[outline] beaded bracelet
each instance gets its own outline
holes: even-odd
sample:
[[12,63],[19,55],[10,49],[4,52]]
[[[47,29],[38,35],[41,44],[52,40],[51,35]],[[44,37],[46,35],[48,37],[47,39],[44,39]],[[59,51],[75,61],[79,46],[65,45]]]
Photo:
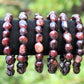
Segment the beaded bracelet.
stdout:
[[57,56],[57,48],[58,40],[57,42],[58,35],[58,31],[57,33],[58,28],[57,23],[58,20],[57,15],[55,11],[51,11],[47,17],[47,20],[48,18],[51,22],[50,21],[50,26],[51,32],[50,30],[49,36],[51,40],[50,42],[50,46],[51,50],[49,52],[48,63],[47,67],[48,65],[48,72],[51,73],[55,73],[57,69],[58,63],[56,59],[55,59]]
[[83,51],[83,27],[79,14],[75,14],[73,15],[72,16],[72,20],[75,20],[76,24],[75,22],[76,28],[76,30],[77,32],[75,36],[77,40],[76,45],[77,49],[76,56],[74,58],[73,65],[73,69],[74,73],[78,74],[80,71],[80,67],[82,59]]
[[62,13],[58,16],[60,17],[62,29],[66,32],[63,33],[63,37],[66,42],[65,47],[66,55],[65,53],[64,59],[65,57],[64,68],[62,67],[61,71],[63,75],[65,75],[69,73],[70,69],[71,61],[73,57],[73,55],[71,53],[72,47],[71,43],[72,39],[72,35],[68,32],[68,24],[66,14]]
[[26,68],[28,65],[27,61],[28,59],[27,55],[26,54],[26,45],[28,42],[28,38],[26,37],[27,31],[27,25],[28,27],[27,21],[28,17],[26,13],[25,12],[21,12],[19,15],[19,21],[20,19],[19,24],[20,31],[19,29],[20,36],[19,39],[20,44],[19,51],[19,55],[17,57],[18,62],[19,61],[17,65],[17,71],[19,74],[23,74],[26,70]]
[[43,17],[38,13],[36,13],[34,18],[36,21],[36,25],[35,29],[36,35],[36,42],[34,48],[35,46],[35,50],[37,54],[35,55],[36,59],[35,66],[35,70],[40,73],[43,71],[43,61],[42,63],[43,55],[42,53],[44,49],[42,42],[41,44],[42,40],[43,42],[43,37],[41,33],[42,33],[42,28],[44,24]]
[[7,13],[4,20],[5,22],[3,24],[3,28],[4,30],[2,34],[3,38],[2,40],[2,44],[4,47],[4,51],[3,49],[4,54],[6,54],[7,55],[5,59],[6,59],[7,67],[7,68],[6,72],[8,76],[10,76],[14,75],[15,71],[14,69],[15,57],[14,55],[11,55],[11,49],[9,45],[10,41],[9,34],[10,36],[10,30],[12,27],[11,22],[13,18],[12,14],[8,13]]

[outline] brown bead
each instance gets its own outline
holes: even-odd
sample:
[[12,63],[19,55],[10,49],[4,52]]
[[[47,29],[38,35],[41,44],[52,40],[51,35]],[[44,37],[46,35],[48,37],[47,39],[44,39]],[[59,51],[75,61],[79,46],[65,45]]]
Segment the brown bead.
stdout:
[[11,23],[7,22],[4,22],[3,27],[3,28],[8,30],[11,29],[12,26]]
[[78,55],[75,57],[75,62],[78,63],[80,63],[82,61],[82,57]]
[[19,39],[20,43],[27,44],[28,42],[28,41],[27,37],[23,36],[20,36]]
[[70,43],[72,40],[72,36],[69,32],[65,32],[63,35],[63,37],[66,41],[66,42]]
[[3,37],[8,37],[10,33],[8,30],[4,30],[6,31],[3,31]]
[[38,61],[42,61],[43,57],[43,54],[37,54],[35,55],[37,60]]
[[25,56],[19,55],[18,54],[17,59],[19,62],[26,62],[26,60],[27,60]]
[[35,50],[38,54],[39,53],[43,52],[44,49],[42,44],[39,42],[35,44]]
[[58,37],[58,32],[54,30],[50,32],[49,35],[51,39],[57,39]]
[[27,22],[24,20],[20,20],[19,23],[19,27],[22,28],[27,28]]
[[23,44],[21,44],[19,49],[19,53],[22,55],[26,54],[26,46]]
[[83,32],[78,32],[76,33],[76,37],[78,40],[82,40],[83,38]]
[[20,32],[19,30],[20,34],[21,35],[26,35],[27,34],[27,30],[24,28],[20,28]]
[[52,49],[56,49],[57,47],[58,41],[56,40],[51,40],[50,43],[50,48]]
[[72,50],[72,45],[70,43],[66,43],[68,44],[65,44],[65,49],[68,53],[69,52]]
[[6,46],[3,51],[5,55],[6,53],[7,55],[11,53],[11,48],[8,46]]
[[50,16],[50,20],[56,22],[57,22],[58,19],[56,15],[55,14],[51,14]]
[[37,21],[36,19],[36,25],[39,26],[43,26],[44,25],[44,21],[42,19],[38,19]]
[[58,16],[61,18],[62,17],[66,17],[66,14],[64,13],[62,13]]
[[58,27],[57,24],[55,22],[51,22],[50,24],[50,28],[51,30],[55,30],[56,29],[57,31]]
[[38,33],[36,35],[36,42],[42,42],[43,38],[42,34]]
[[72,60],[73,56],[71,53],[67,53],[65,56],[65,59],[70,60]]
[[42,30],[41,26],[37,26],[36,25],[35,30],[37,33],[41,33],[42,31]]
[[50,50],[49,55],[50,57],[55,58],[57,55],[57,51],[55,50]]
[[79,48],[82,48],[83,46],[83,40],[77,40],[77,43],[76,43]]
[[9,44],[10,39],[6,37],[2,39],[2,45],[5,46]]
[[83,56],[83,49],[77,49],[77,54],[81,56],[82,54]]
[[21,12],[19,15],[19,19],[22,20],[27,20],[28,18],[26,13],[25,12]]
[[76,25],[76,28],[80,33],[83,29],[83,25],[79,23],[79,24]]

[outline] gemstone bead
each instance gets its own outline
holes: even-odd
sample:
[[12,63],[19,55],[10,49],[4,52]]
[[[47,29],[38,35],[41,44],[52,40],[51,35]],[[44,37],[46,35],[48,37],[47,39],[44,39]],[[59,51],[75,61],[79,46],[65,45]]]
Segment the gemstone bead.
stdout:
[[78,32],[76,33],[76,37],[78,40],[82,40],[83,38],[83,32]]
[[27,30],[24,28],[20,28],[20,32],[19,30],[20,34],[21,35],[26,35],[27,34]]
[[10,71],[10,70],[7,69],[6,72],[8,76],[13,76],[15,72],[15,70]]
[[77,49],[77,54],[81,56],[83,55],[83,49]]
[[42,61],[43,57],[43,54],[37,54],[35,55],[37,60],[38,61]]
[[41,26],[36,26],[35,29],[36,32],[41,33],[42,31],[42,30]]
[[57,55],[57,51],[53,50],[50,50],[49,55],[51,58],[55,58]]
[[23,74],[26,70],[26,68],[24,69],[25,68],[19,69],[18,67],[17,71],[19,74]]
[[9,30],[4,30],[3,33],[3,37],[8,37],[10,33]]
[[58,19],[56,15],[55,14],[51,14],[50,16],[50,20],[56,22],[57,22]]
[[57,39],[58,37],[58,32],[54,30],[50,32],[49,35],[51,39]]
[[65,56],[65,59],[70,60],[72,60],[73,56],[71,53],[67,53]]
[[72,50],[72,45],[70,43],[66,43],[68,44],[65,44],[65,49],[68,53],[69,52]]
[[57,31],[58,27],[57,24],[55,22],[51,22],[50,24],[50,28],[51,30],[55,30],[56,29]]
[[81,16],[78,14],[73,14],[72,16],[72,20],[75,20],[79,17]]
[[20,43],[27,44],[28,42],[28,41],[27,37],[23,36],[20,36],[19,39]]
[[37,20],[42,19],[43,21],[43,17],[40,15],[36,15],[34,19]]
[[68,25],[67,21],[62,21],[61,25],[63,29],[63,30],[67,30],[68,29]]
[[82,57],[78,55],[75,57],[75,62],[78,63],[80,63],[82,61]]
[[76,28],[80,33],[83,29],[83,25],[81,24],[77,24],[76,27]]
[[43,38],[42,34],[38,33],[36,35],[36,42],[42,42]]
[[74,67],[73,70],[74,73],[77,74],[80,72],[80,68],[78,67]]
[[77,40],[77,43],[76,43],[79,48],[82,48],[83,46],[83,40]]
[[10,64],[12,65],[7,65],[7,69],[11,71],[12,70],[14,69],[14,64]]
[[61,18],[62,17],[66,17],[66,14],[64,13],[62,13],[58,16]]
[[35,50],[38,54],[39,53],[43,52],[44,49],[42,44],[39,42],[35,44]]
[[42,19],[38,19],[37,21],[36,19],[36,25],[39,26],[43,26],[44,25],[44,21]]
[[20,20],[19,23],[19,27],[22,28],[27,28],[27,22],[24,20]]

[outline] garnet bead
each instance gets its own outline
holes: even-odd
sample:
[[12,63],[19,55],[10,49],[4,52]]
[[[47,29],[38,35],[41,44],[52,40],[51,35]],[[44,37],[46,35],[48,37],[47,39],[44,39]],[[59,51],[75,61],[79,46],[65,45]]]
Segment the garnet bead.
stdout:
[[43,55],[41,54],[37,54],[35,55],[37,60],[38,61],[42,61],[43,57]]
[[51,39],[57,39],[58,37],[58,32],[54,30],[50,32],[49,35]]
[[19,74],[23,74],[26,70],[26,68],[24,69],[25,68],[19,69],[18,67],[17,71]]
[[79,24],[76,25],[76,28],[80,33],[83,29],[83,25],[79,23]]
[[76,43],[79,48],[82,48],[83,46],[83,40],[77,40],[77,43]]
[[36,25],[35,30],[37,33],[41,33],[42,31],[42,30],[41,26],[37,26]]
[[22,28],[27,28],[27,22],[24,20],[20,20],[19,23],[19,27]]
[[51,22],[50,24],[50,28],[51,30],[55,30],[56,29],[57,31],[58,27],[57,24],[55,22]]
[[15,70],[10,71],[10,70],[7,69],[6,72],[8,76],[13,76],[15,72]]
[[67,30],[68,26],[68,25],[67,21],[62,21],[61,25],[64,30]]
[[20,32],[19,30],[20,34],[21,35],[26,35],[27,34],[27,30],[24,28],[20,28]]
[[70,43],[66,43],[68,44],[65,44],[65,49],[68,53],[69,52],[72,50],[72,45]]
[[9,30],[4,30],[3,33],[3,37],[8,37],[10,33]]
[[12,65],[7,65],[7,69],[11,71],[12,70],[14,69],[14,64],[10,64]]
[[66,17],[66,14],[64,13],[62,13],[58,16],[61,18],[62,17]]
[[44,25],[44,21],[42,19],[38,19],[37,21],[36,19],[36,25],[39,26],[43,26]]
[[81,56],[82,54],[83,56],[83,49],[77,49],[77,54]]
[[72,60],[73,56],[71,53],[67,53],[65,56],[66,59],[68,60]]
[[76,33],[76,37],[78,40],[82,40],[83,38],[83,32],[78,32]]
[[20,43],[27,44],[28,42],[28,41],[27,37],[23,36],[20,36],[19,39]]
[[38,54],[39,53],[43,52],[44,49],[42,44],[39,42],[35,44],[35,50]]
[[43,38],[42,34],[38,33],[36,35],[36,42],[42,42]]
[[80,63],[82,61],[82,57],[78,55],[75,57],[75,62],[78,63]]

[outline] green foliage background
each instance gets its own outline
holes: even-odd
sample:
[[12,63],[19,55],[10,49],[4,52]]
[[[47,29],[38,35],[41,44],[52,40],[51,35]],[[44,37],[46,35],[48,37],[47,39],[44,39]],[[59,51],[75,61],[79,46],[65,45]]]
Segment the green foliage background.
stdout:
[[[44,18],[46,18],[46,16],[49,12],[53,10],[57,12],[58,16],[61,12],[65,12],[67,14],[68,18],[69,19],[70,19],[72,14],[77,13],[79,13],[81,16],[81,18],[84,25],[84,5],[83,7],[84,0],[13,0],[15,1],[9,0],[0,0],[0,19],[3,19],[6,13],[9,12],[13,14],[15,19],[17,18],[20,11],[26,11],[28,14],[30,19],[33,19],[35,13],[38,12],[42,15],[43,15]],[[43,73],[40,74],[35,71],[34,66],[35,60],[35,56],[29,56],[29,61],[28,59],[29,64],[27,70],[23,75],[19,75],[16,71],[15,75],[12,77],[8,77],[5,72],[6,69],[5,56],[0,56],[0,84],[65,84],[63,83],[68,84],[84,84],[84,61],[82,61],[81,68],[81,72],[78,74],[74,74],[73,71],[72,67],[70,72],[67,76],[63,76],[60,72],[59,70],[54,74],[49,74],[47,70],[47,56],[45,56],[43,60],[44,60],[44,69]],[[16,69],[17,70],[16,66],[17,62],[15,64],[15,71]]]

